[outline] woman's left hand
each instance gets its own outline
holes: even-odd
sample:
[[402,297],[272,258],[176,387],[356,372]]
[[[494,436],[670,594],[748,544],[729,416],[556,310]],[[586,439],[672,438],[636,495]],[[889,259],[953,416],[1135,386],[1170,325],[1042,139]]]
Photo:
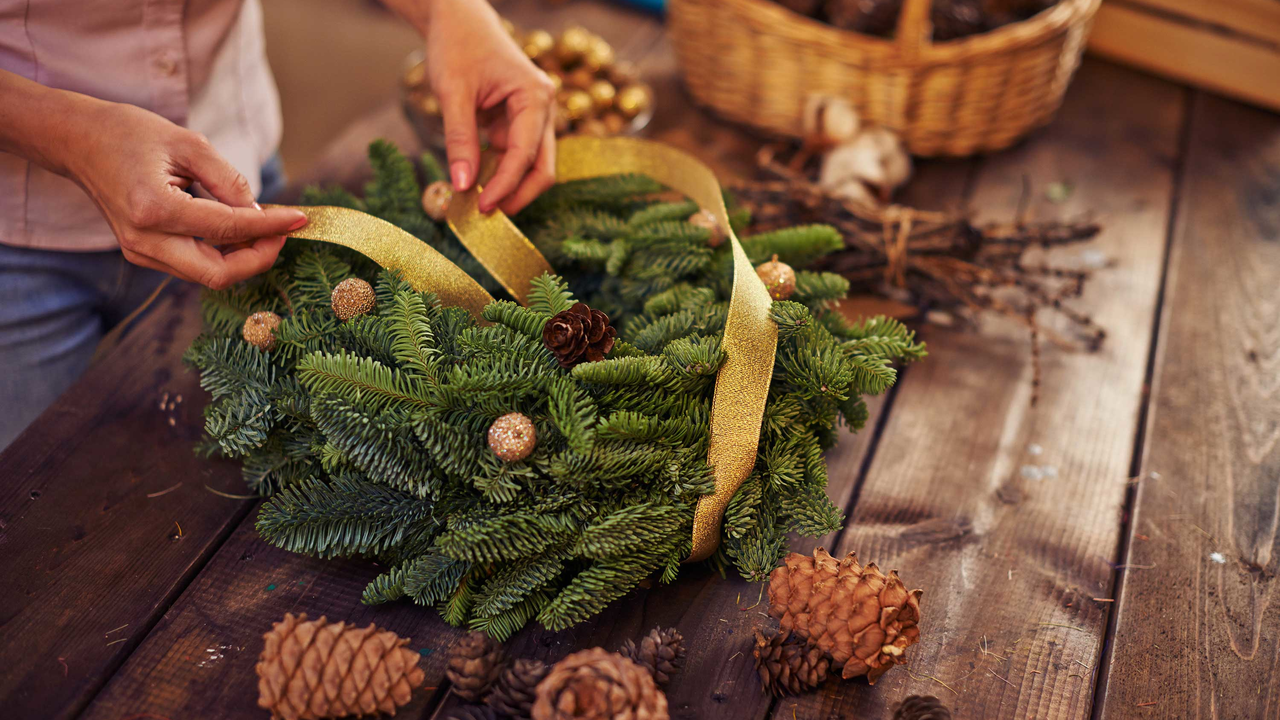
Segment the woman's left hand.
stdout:
[[555,182],[554,87],[546,74],[534,65],[505,30],[497,13],[483,0],[387,0],[423,32],[426,43],[426,64],[429,82],[441,105],[445,131],[445,142],[452,182],[458,190],[467,190],[475,183],[480,157],[479,129],[483,125],[491,145],[503,151],[503,158],[479,197],[479,209],[485,213],[497,207],[509,214],[516,213]]

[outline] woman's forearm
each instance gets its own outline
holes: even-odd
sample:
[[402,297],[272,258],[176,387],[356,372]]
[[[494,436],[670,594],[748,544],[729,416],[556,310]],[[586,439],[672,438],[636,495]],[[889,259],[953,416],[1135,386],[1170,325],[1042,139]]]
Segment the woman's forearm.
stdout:
[[70,174],[69,161],[73,152],[68,149],[78,145],[83,135],[87,115],[109,104],[104,101],[68,91],[49,88],[10,72],[0,70],[0,151],[19,155],[53,172],[64,175]]

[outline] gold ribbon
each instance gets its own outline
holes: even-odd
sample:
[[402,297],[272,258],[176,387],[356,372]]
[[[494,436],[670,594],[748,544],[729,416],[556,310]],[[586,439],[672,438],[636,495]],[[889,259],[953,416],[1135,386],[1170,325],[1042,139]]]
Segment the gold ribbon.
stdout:
[[[643,174],[679,192],[713,214],[729,240],[735,273],[722,345],[727,357],[717,376],[711,414],[708,459],[715,476],[715,493],[700,498],[695,514],[690,562],[708,558],[718,546],[722,518],[728,503],[755,466],[763,417],[774,363],[778,332],[769,314],[772,300],[731,228],[719,184],[711,170],[692,156],[663,144],[631,138],[570,137],[557,145],[557,181],[561,182],[624,173]],[[307,215],[310,223],[290,236],[339,244],[360,251],[386,268],[399,271],[415,289],[433,291],[446,304],[464,307],[479,319],[482,308],[493,300],[476,281],[438,252],[402,229],[358,211],[333,207],[297,207]],[[524,304],[531,280],[553,269],[520,230],[499,210],[484,216],[476,209],[480,186],[454,195],[447,220],[463,244],[505,289]]]

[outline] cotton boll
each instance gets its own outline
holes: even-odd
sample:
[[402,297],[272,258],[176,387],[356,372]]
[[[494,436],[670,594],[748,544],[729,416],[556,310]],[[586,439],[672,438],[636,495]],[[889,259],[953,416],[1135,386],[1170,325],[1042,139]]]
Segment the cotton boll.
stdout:
[[896,188],[905,183],[911,173],[911,160],[899,137],[888,129],[876,127],[864,130],[851,140],[829,151],[824,158],[819,178],[819,185],[828,190],[844,186],[852,179],[857,179],[878,190],[881,200],[887,202]]
[[834,96],[812,95],[807,98],[803,118],[803,129],[807,144],[820,148],[832,147],[853,139],[860,131],[860,121],[857,111],[848,100]]

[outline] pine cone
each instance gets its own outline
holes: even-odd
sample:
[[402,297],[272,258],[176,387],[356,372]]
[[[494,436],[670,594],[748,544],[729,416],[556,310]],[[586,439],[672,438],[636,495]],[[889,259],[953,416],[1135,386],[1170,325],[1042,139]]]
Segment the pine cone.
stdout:
[[610,326],[608,315],[598,310],[594,310],[582,303],[577,303],[568,310],[558,313],[545,324],[543,331],[543,343],[555,356],[562,368],[570,368],[584,361],[600,361],[613,347],[617,331]]
[[892,720],[951,720],[952,716],[949,709],[945,707],[937,697],[931,696],[910,696],[894,707]]
[[485,705],[464,705],[451,710],[448,716],[449,720],[497,720],[497,716],[493,709]]
[[597,647],[572,654],[555,665],[537,687],[537,696],[532,709],[532,720],[669,720],[666,696],[655,684],[649,673],[643,668],[618,654]]
[[505,669],[493,687],[485,702],[499,715],[525,720],[531,717],[531,709],[535,699],[537,686],[551,669],[541,661],[532,659],[517,659]]
[[873,564],[860,567],[853,552],[839,562],[819,547],[811,557],[792,552],[771,575],[769,589],[770,615],[780,619],[783,631],[792,630],[828,654],[837,665],[843,665],[842,678],[848,678],[866,674],[871,685],[895,663],[903,661],[905,649],[918,640],[921,590],[907,591],[895,571],[886,576]]
[[903,0],[825,0],[824,7],[829,24],[842,29],[879,37],[890,37],[894,35]]
[[628,638],[618,653],[650,671],[658,687],[664,687],[683,664],[685,653],[682,634],[676,629],[655,627],[637,644]]
[[755,630],[756,643],[753,653],[756,659],[756,666],[764,689],[775,696],[796,695],[812,690],[826,680],[831,662],[820,649],[803,643],[793,641],[792,636],[783,630],[767,638],[761,631]]
[[931,12],[931,22],[933,26],[933,41],[940,42],[956,39],[984,32],[988,29],[988,21],[981,0],[940,0],[934,3]]
[[358,629],[342,622],[329,623],[325,617],[309,622],[306,615],[286,614],[264,637],[264,648],[255,669],[259,677],[259,706],[270,711],[273,717],[288,720],[308,720],[380,713],[395,715],[396,709],[410,702],[413,689],[423,684],[425,672],[417,666],[421,655],[405,647],[409,641],[373,625]]
[[462,638],[450,648],[446,668],[446,675],[451,683],[453,691],[462,699],[473,702],[479,702],[490,687],[502,673],[506,660],[505,652],[500,644],[482,632],[472,632]]

